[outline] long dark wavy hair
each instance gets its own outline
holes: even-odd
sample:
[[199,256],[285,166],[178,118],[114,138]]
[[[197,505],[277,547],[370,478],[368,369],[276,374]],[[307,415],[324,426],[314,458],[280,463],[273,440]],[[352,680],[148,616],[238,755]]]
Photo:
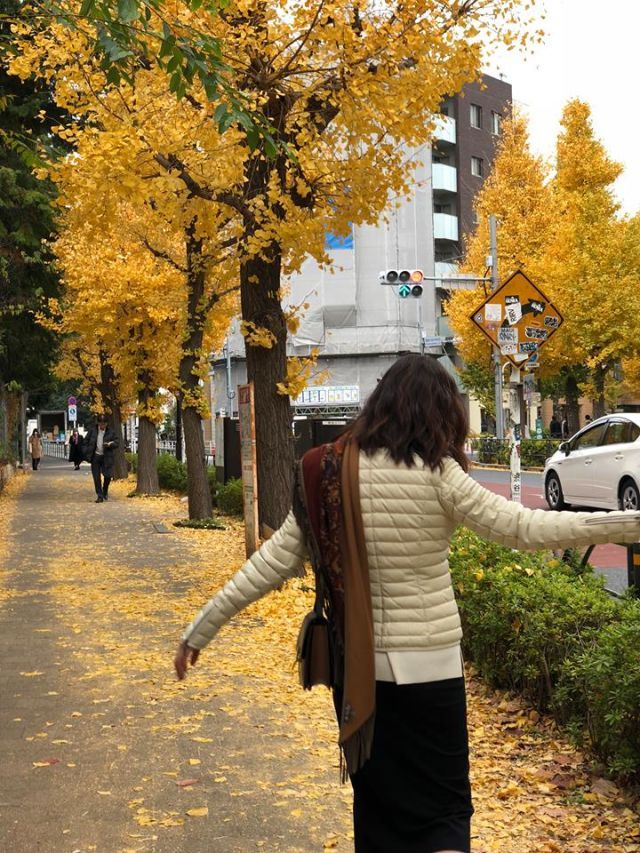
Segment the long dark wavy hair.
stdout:
[[366,454],[370,455],[383,448],[396,463],[404,462],[409,467],[414,466],[416,454],[433,470],[441,466],[444,458],[450,455],[466,472],[469,463],[463,449],[468,430],[468,419],[462,398],[452,377],[434,357],[415,354],[401,357],[387,370],[368,399],[362,411],[348,432]]

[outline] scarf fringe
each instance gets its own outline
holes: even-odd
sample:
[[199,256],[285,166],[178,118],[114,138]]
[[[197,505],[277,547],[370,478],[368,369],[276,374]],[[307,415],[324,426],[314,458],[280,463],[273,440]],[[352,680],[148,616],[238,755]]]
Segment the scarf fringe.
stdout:
[[348,777],[353,775],[364,766],[371,756],[375,723],[375,712],[351,737],[341,744],[340,767],[341,782],[345,783]]

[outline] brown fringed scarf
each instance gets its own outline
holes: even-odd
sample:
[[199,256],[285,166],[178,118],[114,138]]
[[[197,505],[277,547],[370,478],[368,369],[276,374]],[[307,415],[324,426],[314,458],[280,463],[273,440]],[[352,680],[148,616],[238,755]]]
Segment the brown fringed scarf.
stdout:
[[340,438],[337,442],[312,449],[305,454],[297,469],[294,493],[294,512],[298,523],[305,535],[316,579],[320,576],[326,591],[325,606],[333,647],[334,670],[333,687],[341,688],[343,693],[339,739],[347,770],[352,775],[370,758],[375,718],[375,668],[372,609],[367,558],[359,495],[359,449],[354,442]]

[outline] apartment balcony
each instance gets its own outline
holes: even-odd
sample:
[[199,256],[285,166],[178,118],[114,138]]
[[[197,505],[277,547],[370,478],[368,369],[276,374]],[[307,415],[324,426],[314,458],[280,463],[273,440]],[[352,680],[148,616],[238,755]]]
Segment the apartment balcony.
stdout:
[[436,318],[436,334],[445,340],[453,340],[453,332],[451,328],[448,316],[442,315]]
[[436,278],[435,286],[442,291],[450,292],[458,290],[474,290],[478,285],[479,281],[477,277],[471,274],[463,273],[459,271],[458,266],[454,263],[440,261],[435,263],[435,269],[434,271]]
[[456,120],[448,116],[440,114],[436,118],[435,123],[434,140],[441,142],[448,142],[455,145],[456,143]]
[[432,168],[432,186],[434,191],[440,190],[455,193],[457,192],[457,170],[455,167],[439,163],[433,163]]
[[439,261],[435,261],[435,275],[437,278],[446,279],[451,278],[459,273],[457,264],[449,262]]
[[454,241],[458,241],[458,217],[450,214],[438,213],[434,213],[434,238]]

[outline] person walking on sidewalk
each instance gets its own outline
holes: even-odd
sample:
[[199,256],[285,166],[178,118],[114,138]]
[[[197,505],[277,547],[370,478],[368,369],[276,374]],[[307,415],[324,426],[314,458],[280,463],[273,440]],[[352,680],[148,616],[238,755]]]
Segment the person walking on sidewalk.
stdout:
[[634,542],[640,534],[640,512],[581,513],[532,510],[487,490],[469,476],[464,447],[468,429],[466,410],[454,380],[435,358],[411,354],[397,360],[378,383],[355,422],[337,441],[308,451],[299,464],[292,510],[283,524],[204,607],[183,634],[173,662],[180,680],[219,630],[239,611],[303,571],[308,554],[324,599],[334,662],[330,679],[338,718],[340,748],[354,791],[354,832],[356,853],[469,853],[472,809],[464,675],[460,648],[461,625],[448,566],[449,543],[460,523],[484,537],[512,549],[549,549],[609,542]]
[[113,475],[114,459],[114,449],[120,445],[115,432],[107,424],[107,418],[103,415],[98,415],[96,423],[85,438],[83,449],[84,458],[91,463],[91,467],[96,494],[96,504],[108,500],[108,488]]
[[29,439],[29,446],[32,464],[32,470],[37,471],[42,455],[43,447],[39,431],[35,427]]
[[81,463],[84,459],[82,447],[82,438],[77,429],[74,429],[69,439],[69,461],[73,463],[75,470],[79,470]]

